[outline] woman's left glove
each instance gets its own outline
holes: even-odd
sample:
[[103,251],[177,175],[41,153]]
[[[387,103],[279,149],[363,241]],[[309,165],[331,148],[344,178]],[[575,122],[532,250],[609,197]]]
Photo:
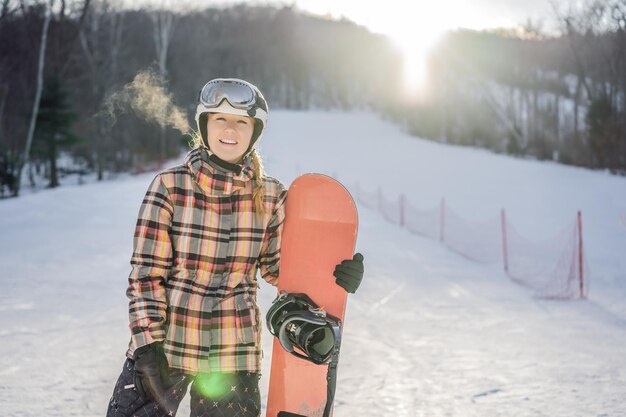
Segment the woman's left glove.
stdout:
[[167,400],[167,392],[172,384],[169,375],[169,365],[162,346],[158,341],[153,343],[136,349],[134,356],[135,360],[135,389],[145,398],[150,398],[160,405],[167,409],[172,409],[171,405]]
[[363,278],[364,268],[363,262],[364,258],[362,254],[356,253],[352,259],[342,261],[341,263],[337,265],[333,274],[336,278],[336,283],[350,293],[355,293],[359,286]]

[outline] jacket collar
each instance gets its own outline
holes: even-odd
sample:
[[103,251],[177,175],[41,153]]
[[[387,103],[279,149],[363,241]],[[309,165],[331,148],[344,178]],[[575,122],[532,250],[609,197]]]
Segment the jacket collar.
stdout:
[[223,167],[210,160],[210,155],[208,150],[203,147],[199,147],[190,151],[185,158],[185,164],[191,172],[195,180],[203,191],[208,195],[228,195],[240,189],[245,187],[247,183],[253,179],[254,171],[250,158],[247,156],[241,164],[241,172],[238,174]]

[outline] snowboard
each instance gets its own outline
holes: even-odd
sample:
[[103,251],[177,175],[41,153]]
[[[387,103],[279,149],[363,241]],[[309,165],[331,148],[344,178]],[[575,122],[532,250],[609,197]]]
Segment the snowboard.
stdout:
[[[341,320],[343,331],[343,320],[348,293],[336,283],[333,274],[336,265],[345,259],[351,259],[354,253],[357,234],[358,221],[355,203],[346,188],[332,178],[321,174],[305,174],[294,180],[287,193],[282,240],[278,290],[290,293],[304,293],[329,314]],[[278,339],[274,337],[266,417],[287,416],[291,413],[309,417],[322,417],[327,399],[327,364],[317,365],[294,356],[283,349]]]

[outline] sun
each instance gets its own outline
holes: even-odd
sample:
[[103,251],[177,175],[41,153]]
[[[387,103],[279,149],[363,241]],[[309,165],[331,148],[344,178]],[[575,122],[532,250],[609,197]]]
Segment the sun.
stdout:
[[428,56],[437,41],[447,31],[451,29],[452,22],[449,7],[444,1],[439,3],[432,3],[422,9],[414,8],[403,13],[385,14],[377,18],[377,30],[387,35],[397,46],[403,54],[404,62],[404,78],[408,95],[422,94],[428,86],[429,76],[427,69]]
[[394,35],[390,35],[391,38],[401,50],[404,58],[404,66],[403,70],[405,82],[410,93],[421,93],[427,87],[428,79],[427,64],[428,56],[437,39],[441,36],[442,32],[438,31],[429,32],[425,31],[417,31],[413,33]]
[[360,0],[297,0],[299,7],[310,12],[334,18],[345,17],[368,28],[372,32],[380,33],[389,37],[404,55],[404,75],[407,92],[413,94],[424,88],[428,81],[428,75],[426,71],[427,55],[437,39],[457,21],[460,11],[457,3],[462,0],[450,0],[443,2],[408,2],[404,0],[386,0],[384,5],[379,2],[364,2]]

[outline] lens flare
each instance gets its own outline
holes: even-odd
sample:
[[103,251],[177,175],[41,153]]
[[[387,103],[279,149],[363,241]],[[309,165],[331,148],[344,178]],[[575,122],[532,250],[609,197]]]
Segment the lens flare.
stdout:
[[198,374],[194,383],[194,388],[202,397],[209,398],[222,398],[231,391],[231,387],[236,385],[236,378],[233,374],[217,373],[210,373],[208,374]]

